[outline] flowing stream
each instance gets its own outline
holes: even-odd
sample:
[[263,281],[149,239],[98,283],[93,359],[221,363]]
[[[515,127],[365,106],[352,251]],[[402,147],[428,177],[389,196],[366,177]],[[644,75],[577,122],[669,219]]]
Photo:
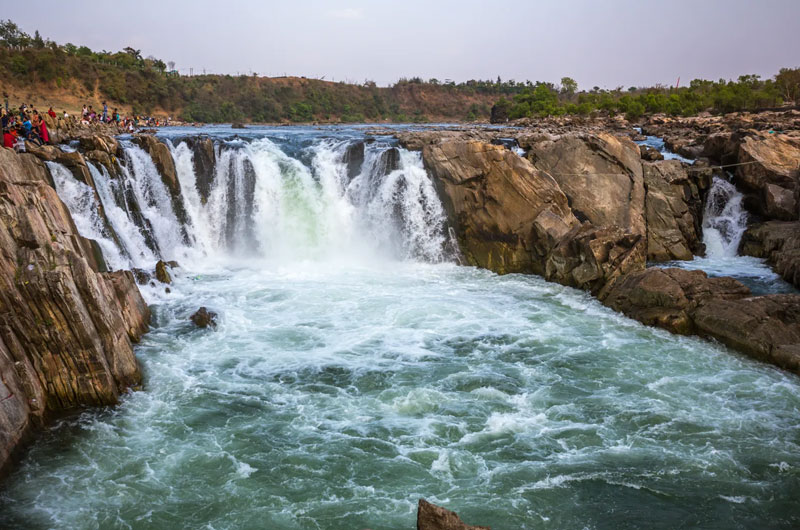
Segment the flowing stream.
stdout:
[[[496,274],[456,264],[443,210],[419,156],[384,140],[364,143],[360,129],[257,129],[237,138],[227,129],[209,128],[216,164],[201,171],[198,148],[181,129],[166,135],[180,183],[183,213],[176,211],[148,153],[128,142],[116,176],[94,166],[97,196],[56,165],[49,167],[81,233],[99,240],[109,264],[149,267],[159,258],[179,260],[170,294],[155,285],[142,287],[154,311],[153,328],[135,350],[144,370],[145,389],[126,396],[118,407],[66,417],[42,435],[0,490],[0,528],[413,529],[418,497],[457,510],[467,522],[501,528],[790,528],[800,526],[800,382],[796,377],[711,343],[646,327],[604,308],[587,294],[531,276]],[[217,331],[196,329],[187,319],[201,304],[220,314]],[[107,220],[92,214],[99,199]]]

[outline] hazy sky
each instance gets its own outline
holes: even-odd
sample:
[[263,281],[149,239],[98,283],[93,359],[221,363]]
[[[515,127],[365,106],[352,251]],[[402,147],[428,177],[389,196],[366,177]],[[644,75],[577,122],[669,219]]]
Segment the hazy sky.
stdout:
[[781,66],[800,67],[800,0],[581,0],[484,2],[465,0],[342,1],[150,0],[119,1],[61,0],[16,1],[0,0],[0,18],[11,18],[29,33],[36,31],[60,43],[83,44],[97,50],[117,51],[129,45],[166,61],[173,60],[182,73],[193,67],[195,73],[257,73],[261,75],[293,75],[360,82],[369,79],[386,86],[402,76],[462,80],[475,78],[558,81],[562,76],[573,76],[583,88],[675,83],[680,75],[683,84],[693,78],[734,78],[745,72],[773,76]]

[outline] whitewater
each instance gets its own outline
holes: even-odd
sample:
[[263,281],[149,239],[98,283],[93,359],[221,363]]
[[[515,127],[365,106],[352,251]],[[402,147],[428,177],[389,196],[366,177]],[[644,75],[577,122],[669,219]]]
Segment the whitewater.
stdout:
[[[110,268],[152,268],[158,259],[178,261],[170,291],[156,282],[141,287],[153,310],[152,328],[135,350],[144,372],[144,389],[128,394],[119,406],[63,418],[37,441],[0,490],[0,528],[271,528],[292,529],[413,528],[417,500],[421,497],[459,512],[465,520],[498,528],[790,528],[800,525],[797,495],[800,490],[800,383],[796,377],[710,342],[646,327],[600,305],[587,294],[531,276],[503,275],[461,265],[442,204],[418,154],[397,146],[390,138],[367,141],[361,128],[310,128],[248,129],[245,134],[221,127],[160,132],[170,149],[181,188],[183,214],[177,211],[148,152],[126,138],[117,176],[100,166],[90,167],[98,195],[57,164],[49,165],[57,189],[83,235],[98,241]],[[706,245],[720,244],[707,259],[736,263],[734,254],[723,260],[739,225],[735,193],[709,205]],[[208,190],[203,189],[190,136],[200,131],[213,141],[216,162]],[[219,313],[217,330],[198,330],[187,318],[201,305]],[[714,193],[730,191],[721,179]],[[98,199],[106,217],[96,215]]]

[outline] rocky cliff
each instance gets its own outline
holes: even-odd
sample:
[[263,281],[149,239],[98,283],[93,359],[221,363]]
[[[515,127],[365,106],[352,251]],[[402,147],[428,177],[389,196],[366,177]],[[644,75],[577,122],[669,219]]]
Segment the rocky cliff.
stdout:
[[[106,272],[101,253],[94,242],[80,236],[68,211],[57,195],[44,162],[34,154],[17,154],[9,149],[0,149],[0,468],[7,467],[13,452],[30,433],[56,414],[85,405],[113,405],[126,389],[140,384],[141,376],[132,346],[149,327],[149,310],[139,292],[131,272]],[[74,153],[76,168],[82,155]]]

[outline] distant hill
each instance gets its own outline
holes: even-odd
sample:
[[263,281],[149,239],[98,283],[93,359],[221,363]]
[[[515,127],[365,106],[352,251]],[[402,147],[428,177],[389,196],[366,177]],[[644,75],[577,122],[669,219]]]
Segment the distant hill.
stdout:
[[217,122],[245,121],[258,122],[418,122],[487,120],[492,105],[498,98],[519,93],[527,85],[513,82],[470,81],[460,84],[415,78],[402,80],[390,87],[379,87],[370,82],[360,85],[294,77],[269,78],[252,75],[244,76],[214,75],[180,76],[159,59],[142,57],[140,50],[129,48],[119,52],[96,52],[86,47],[69,44],[61,45],[41,37],[37,32],[31,37],[10,21],[0,21],[0,89],[9,94],[12,104],[32,103],[41,108],[53,107],[76,112],[86,103],[98,108],[102,102],[135,114],[168,115],[188,121]]

